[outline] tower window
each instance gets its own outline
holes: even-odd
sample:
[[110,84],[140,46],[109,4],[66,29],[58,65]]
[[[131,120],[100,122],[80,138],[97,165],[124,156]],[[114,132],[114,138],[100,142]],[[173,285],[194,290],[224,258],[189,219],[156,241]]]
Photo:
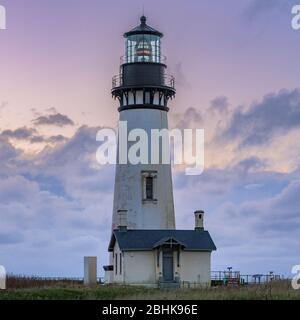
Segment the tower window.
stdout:
[[148,200],[152,200],[153,198],[153,177],[147,177],[146,180],[146,199]]
[[156,182],[157,176],[157,171],[142,171],[142,200],[145,202],[152,202],[156,203],[157,202],[156,195],[156,190],[157,180]]
[[150,104],[151,103],[150,99],[151,95],[150,97],[150,93],[151,92],[147,91],[145,93],[145,104]]
[[120,274],[122,274],[122,253],[120,253]]
[[115,273],[117,276],[118,270],[118,256],[116,252],[115,257]]
[[160,36],[154,35],[143,34],[135,35],[135,34],[127,37],[126,42],[126,63],[146,62],[150,62],[161,63],[161,43]]
[[177,255],[177,267],[180,267],[180,248],[178,248]]

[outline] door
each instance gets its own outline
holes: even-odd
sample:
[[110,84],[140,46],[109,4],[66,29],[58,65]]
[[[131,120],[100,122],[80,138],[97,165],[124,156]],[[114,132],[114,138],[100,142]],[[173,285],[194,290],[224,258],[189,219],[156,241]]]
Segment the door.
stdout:
[[163,280],[166,281],[172,281],[174,280],[173,269],[173,251],[171,250],[166,250],[164,251],[163,252]]

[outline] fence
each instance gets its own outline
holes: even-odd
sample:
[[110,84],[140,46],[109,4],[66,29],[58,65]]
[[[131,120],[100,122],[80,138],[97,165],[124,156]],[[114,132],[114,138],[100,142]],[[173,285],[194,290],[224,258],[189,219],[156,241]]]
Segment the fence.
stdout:
[[[230,285],[228,286],[251,285],[256,284],[256,285],[268,283],[272,281],[282,280],[284,279],[280,275],[270,274],[263,275],[265,274],[242,275],[237,271],[211,271],[211,285],[214,286]],[[43,287],[59,285],[61,284],[66,285],[83,285],[83,277],[48,277],[26,276],[7,275],[7,288],[22,288]],[[205,284],[198,282],[180,281],[180,288],[203,288],[211,286],[209,283]],[[97,277],[97,284],[104,284],[104,277]]]
[[[6,284],[7,284],[7,288],[11,288],[15,289],[22,288],[43,287],[59,285],[82,285],[83,283],[83,278],[81,277],[44,277],[34,276],[12,275],[7,275]],[[101,277],[97,277],[97,283],[99,284],[103,284],[105,278]]]
[[268,274],[252,274],[241,275],[239,271],[212,271],[211,274],[211,280],[213,285],[228,285],[259,284],[263,284],[271,282],[269,281],[275,281],[283,279],[280,275],[276,275],[272,273]]

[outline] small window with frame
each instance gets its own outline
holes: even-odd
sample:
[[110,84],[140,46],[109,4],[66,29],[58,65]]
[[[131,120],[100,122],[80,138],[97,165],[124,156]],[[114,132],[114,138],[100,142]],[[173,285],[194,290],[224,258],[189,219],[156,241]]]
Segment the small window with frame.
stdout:
[[153,187],[154,187],[153,180],[155,178],[151,177],[146,177],[146,199],[149,200],[153,200],[154,196],[154,192]]
[[117,276],[118,270],[118,256],[116,252],[115,257],[115,273]]
[[157,172],[155,171],[144,171],[142,172],[143,190],[143,202],[157,202],[156,195],[156,186]]
[[120,255],[120,260],[119,258],[120,262],[119,260],[120,266],[119,265],[120,269],[119,267],[120,270],[120,276],[122,273],[122,253],[118,254]]
[[150,104],[151,102],[151,95],[150,91],[145,91],[145,104]]

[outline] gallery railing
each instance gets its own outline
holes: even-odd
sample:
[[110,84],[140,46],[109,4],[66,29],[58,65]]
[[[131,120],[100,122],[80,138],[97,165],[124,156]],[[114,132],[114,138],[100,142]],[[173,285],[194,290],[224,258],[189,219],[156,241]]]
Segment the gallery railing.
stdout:
[[147,55],[141,56],[135,55],[131,55],[129,56],[125,55],[120,57],[120,64],[133,63],[158,63],[165,64],[167,63],[167,59],[166,56],[162,55],[155,55],[145,56]]
[[[161,83],[160,85],[172,88],[173,90],[175,87],[175,80],[174,76],[170,75],[163,75],[161,79]],[[117,88],[122,86],[126,84],[124,82],[123,80],[123,76],[121,75],[117,75],[112,78],[112,89]],[[149,85],[151,85],[150,83]]]

